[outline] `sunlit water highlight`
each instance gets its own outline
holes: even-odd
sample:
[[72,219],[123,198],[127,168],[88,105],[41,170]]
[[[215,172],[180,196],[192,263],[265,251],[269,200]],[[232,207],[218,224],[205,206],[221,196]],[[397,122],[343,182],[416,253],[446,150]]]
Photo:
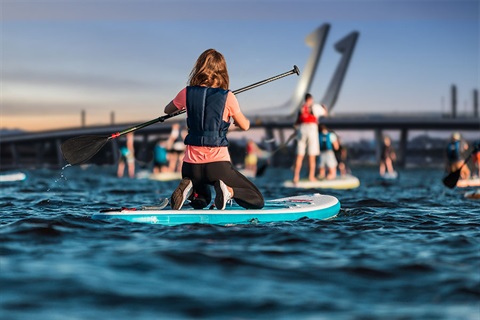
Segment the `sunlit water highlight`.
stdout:
[[[441,184],[442,172],[432,169],[403,171],[397,184],[386,185],[378,180],[376,169],[355,169],[353,173],[361,179],[361,188],[348,191],[320,191],[336,196],[342,204],[341,214],[332,221],[301,220],[294,222],[224,227],[212,225],[186,225],[173,227],[129,223],[124,221],[103,222],[90,219],[91,214],[107,207],[154,205],[160,198],[169,196],[177,183],[115,178],[114,168],[90,168],[68,167],[61,170],[31,170],[25,182],[1,184],[0,252],[1,256],[0,315],[5,319],[285,319],[480,319],[480,201],[463,199],[464,190],[448,190]],[[304,192],[278,187],[283,180],[291,177],[290,171],[268,169],[266,176],[255,181],[267,199],[300,194]]]

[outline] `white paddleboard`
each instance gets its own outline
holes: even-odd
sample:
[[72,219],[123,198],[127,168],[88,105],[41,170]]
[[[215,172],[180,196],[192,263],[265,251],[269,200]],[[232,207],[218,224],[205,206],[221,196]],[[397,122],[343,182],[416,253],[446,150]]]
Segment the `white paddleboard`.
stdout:
[[394,180],[398,178],[398,172],[396,171],[392,171],[394,172],[386,172],[382,175],[380,175],[381,179],[388,180]]
[[463,179],[458,180],[456,186],[460,188],[467,187],[480,187],[480,178],[476,177],[475,178]]
[[26,174],[22,172],[13,172],[11,173],[4,173],[0,174],[0,182],[9,182],[24,181],[26,178]]
[[480,200],[480,189],[475,190],[466,192],[465,191],[464,197],[468,199]]
[[147,179],[161,181],[168,181],[181,180],[182,178],[181,172],[167,172],[153,173],[145,171],[141,172],[140,172],[135,176],[139,179]]
[[352,189],[360,187],[360,182],[358,178],[354,176],[348,174],[344,176],[337,176],[335,179],[329,180],[324,179],[324,180],[311,181],[307,179],[302,179],[298,182],[294,184],[292,180],[284,181],[283,186],[287,188],[308,189],[340,189],[338,190],[347,189]]

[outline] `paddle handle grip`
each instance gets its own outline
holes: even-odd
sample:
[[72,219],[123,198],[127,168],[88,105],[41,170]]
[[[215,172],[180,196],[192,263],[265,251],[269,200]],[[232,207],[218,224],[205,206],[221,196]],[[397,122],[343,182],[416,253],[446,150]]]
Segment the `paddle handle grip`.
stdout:
[[[136,131],[150,125],[154,124],[158,122],[163,122],[168,119],[182,114],[186,112],[186,109],[169,114],[165,115],[144,123],[138,125],[124,130],[120,132],[114,133],[107,139],[109,140],[114,139],[125,134]],[[271,82],[294,74],[300,75],[300,71],[298,67],[294,65],[292,70],[286,72],[269,78],[250,85],[236,90],[232,91],[233,94],[238,94],[243,92]]]

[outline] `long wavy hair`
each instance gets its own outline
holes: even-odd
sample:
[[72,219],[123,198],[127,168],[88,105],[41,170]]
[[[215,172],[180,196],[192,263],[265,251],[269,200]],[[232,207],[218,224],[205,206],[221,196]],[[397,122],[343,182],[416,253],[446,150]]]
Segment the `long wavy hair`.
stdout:
[[229,77],[225,58],[222,54],[214,49],[208,49],[199,56],[190,74],[188,82],[190,86],[204,86],[217,88],[221,88],[225,90],[229,90]]

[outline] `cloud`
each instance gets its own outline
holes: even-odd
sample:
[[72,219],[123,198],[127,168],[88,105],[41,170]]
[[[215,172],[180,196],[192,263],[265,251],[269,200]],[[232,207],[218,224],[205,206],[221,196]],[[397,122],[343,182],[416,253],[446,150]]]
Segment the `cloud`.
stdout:
[[179,0],[137,1],[133,0],[119,1],[100,0],[94,1],[73,0],[67,1],[49,0],[35,1],[24,1],[4,0],[3,7],[4,13],[3,17],[8,20],[125,20],[223,20],[227,19],[244,20],[283,20],[287,21],[311,19],[348,20],[388,20],[399,19],[403,20],[418,19],[422,20],[441,19],[471,19],[478,20],[479,2],[474,0],[418,1],[386,0],[382,1],[358,0],[330,1],[306,0],[285,1],[261,0],[231,0],[227,1],[209,0]]
[[7,70],[2,72],[2,82],[5,84],[19,84],[37,86],[45,86],[68,87],[98,91],[111,90],[120,90],[141,91],[155,89],[156,85],[152,83],[141,81],[134,79],[122,79],[117,76],[113,77],[101,75],[83,74],[75,73],[45,72],[30,70]]

